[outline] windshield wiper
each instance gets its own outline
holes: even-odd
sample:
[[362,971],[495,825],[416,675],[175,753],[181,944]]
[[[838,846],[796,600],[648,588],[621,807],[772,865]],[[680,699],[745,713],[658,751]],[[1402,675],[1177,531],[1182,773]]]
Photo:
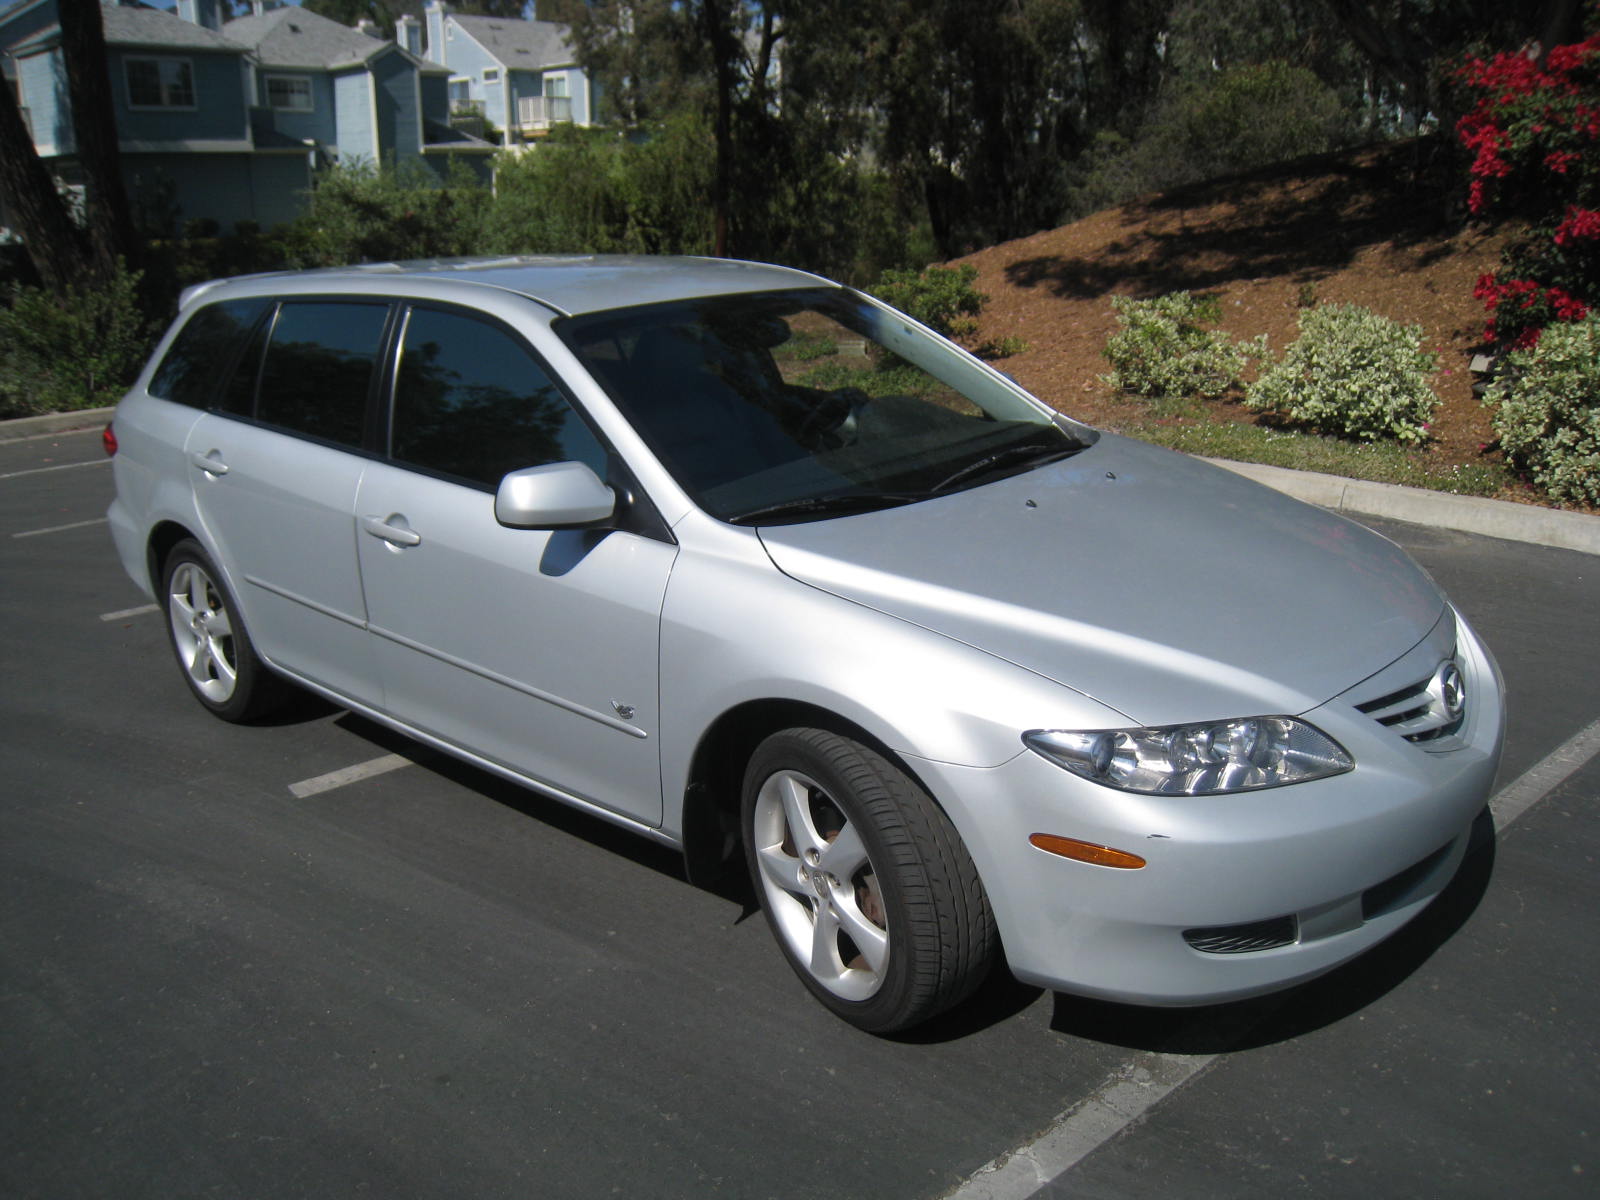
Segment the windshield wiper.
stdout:
[[1082,443],[1072,442],[1065,446],[1049,447],[1032,444],[1015,445],[995,452],[964,465],[928,489],[929,494],[942,493],[958,483],[986,474],[1019,459],[1032,460],[1028,465],[1039,466],[1073,455],[1086,448]]
[[729,523],[747,525],[774,518],[826,515],[845,515],[897,506],[926,498],[926,493],[873,492],[869,493],[841,493],[793,499],[768,505],[728,518]]

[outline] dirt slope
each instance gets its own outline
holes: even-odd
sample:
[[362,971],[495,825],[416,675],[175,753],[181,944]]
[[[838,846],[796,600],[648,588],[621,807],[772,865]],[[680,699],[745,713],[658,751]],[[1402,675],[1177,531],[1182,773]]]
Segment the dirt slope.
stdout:
[[[1471,293],[1476,278],[1497,264],[1504,234],[1447,227],[1444,197],[1406,185],[1414,149],[1408,145],[1319,160],[1133,201],[1064,227],[986,249],[962,260],[979,268],[978,288],[991,297],[980,324],[982,338],[1021,337],[1029,349],[1000,364],[1031,390],[1069,414],[1112,429],[1139,403],[1118,396],[1097,379],[1109,369],[1100,351],[1116,324],[1108,299],[1112,293],[1148,297],[1183,289],[1216,295],[1224,308],[1224,328],[1238,339],[1265,333],[1276,353],[1296,337],[1296,319],[1305,301],[1355,303],[1426,330],[1426,345],[1440,353],[1435,390],[1442,400],[1427,453],[1447,464],[1494,457],[1487,411],[1472,397],[1468,363],[1481,346],[1485,314]],[[1212,405],[1214,419],[1246,422],[1257,419],[1235,402]]]

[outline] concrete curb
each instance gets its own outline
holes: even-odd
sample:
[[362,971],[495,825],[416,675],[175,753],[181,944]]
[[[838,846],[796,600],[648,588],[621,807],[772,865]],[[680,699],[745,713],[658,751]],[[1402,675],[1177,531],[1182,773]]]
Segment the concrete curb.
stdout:
[[1336,511],[1388,519],[1600,555],[1600,517],[1484,498],[1459,496],[1422,489],[1351,479],[1318,473],[1218,459],[1205,460],[1307,502]]
[[0,421],[0,442],[12,441],[58,433],[101,428],[110,420],[115,406]]
[[[1336,511],[1388,519],[1600,555],[1600,517],[1474,497],[1469,497],[1264,465],[1209,458],[1209,462],[1304,501]],[[0,443],[71,431],[97,429],[110,420],[115,408],[104,408],[0,421]]]

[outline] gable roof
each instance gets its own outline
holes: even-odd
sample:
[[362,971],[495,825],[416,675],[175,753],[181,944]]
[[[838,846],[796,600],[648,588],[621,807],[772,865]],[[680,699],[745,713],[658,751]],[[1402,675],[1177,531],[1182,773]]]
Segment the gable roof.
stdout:
[[[105,40],[108,47],[148,49],[166,49],[244,53],[246,47],[216,32],[180,18],[170,13],[142,5],[120,5],[103,5],[101,11]],[[43,43],[52,43],[59,38],[59,26],[54,23],[14,50],[20,54],[36,49]],[[8,18],[21,12],[20,5],[17,11],[4,14]]]
[[539,69],[554,66],[575,65],[576,52],[568,39],[569,26],[555,22],[507,19],[449,13],[448,18],[509,69]]
[[224,28],[227,37],[252,49],[264,67],[326,68],[364,63],[394,45],[299,7],[286,6],[256,15],[252,14],[226,22]]

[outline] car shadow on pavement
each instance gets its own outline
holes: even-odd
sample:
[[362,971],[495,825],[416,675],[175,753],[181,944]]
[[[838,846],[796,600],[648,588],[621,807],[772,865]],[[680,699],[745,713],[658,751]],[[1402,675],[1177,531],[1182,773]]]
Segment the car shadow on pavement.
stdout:
[[1486,808],[1474,823],[1469,848],[1455,877],[1428,908],[1394,935],[1356,959],[1319,978],[1279,993],[1227,1004],[1185,1009],[1143,1008],[1057,994],[1051,1028],[1059,1033],[1150,1052],[1197,1055],[1257,1048],[1285,1041],[1338,1022],[1364,1009],[1410,977],[1465,924],[1485,894],[1495,861],[1496,839],[1492,817]]
[[[1409,977],[1466,922],[1486,891],[1496,854],[1493,821],[1486,808],[1473,826],[1471,842],[1458,873],[1432,905],[1388,940],[1333,972],[1286,991],[1246,1001],[1193,1008],[1149,1008],[1055,993],[1049,1028],[1064,1035],[1150,1052],[1197,1055],[1254,1048],[1281,1042],[1334,1023],[1363,1009]],[[437,775],[556,830],[677,880],[689,888],[681,853],[426,746],[363,717],[343,711],[334,723],[385,752],[398,754]],[[908,1044],[935,1044],[959,1040],[1008,1020],[1037,1003],[1046,990],[1017,981],[1000,962],[974,994],[952,1010],[890,1039]],[[703,889],[741,910],[729,924],[737,925],[761,912],[754,888],[741,862],[735,861]],[[297,719],[304,720],[341,711],[309,696]]]
[[666,875],[683,878],[683,858],[679,852],[602,819],[427,746],[364,717],[345,711],[333,722],[383,752],[399,755],[433,774],[561,832]]

